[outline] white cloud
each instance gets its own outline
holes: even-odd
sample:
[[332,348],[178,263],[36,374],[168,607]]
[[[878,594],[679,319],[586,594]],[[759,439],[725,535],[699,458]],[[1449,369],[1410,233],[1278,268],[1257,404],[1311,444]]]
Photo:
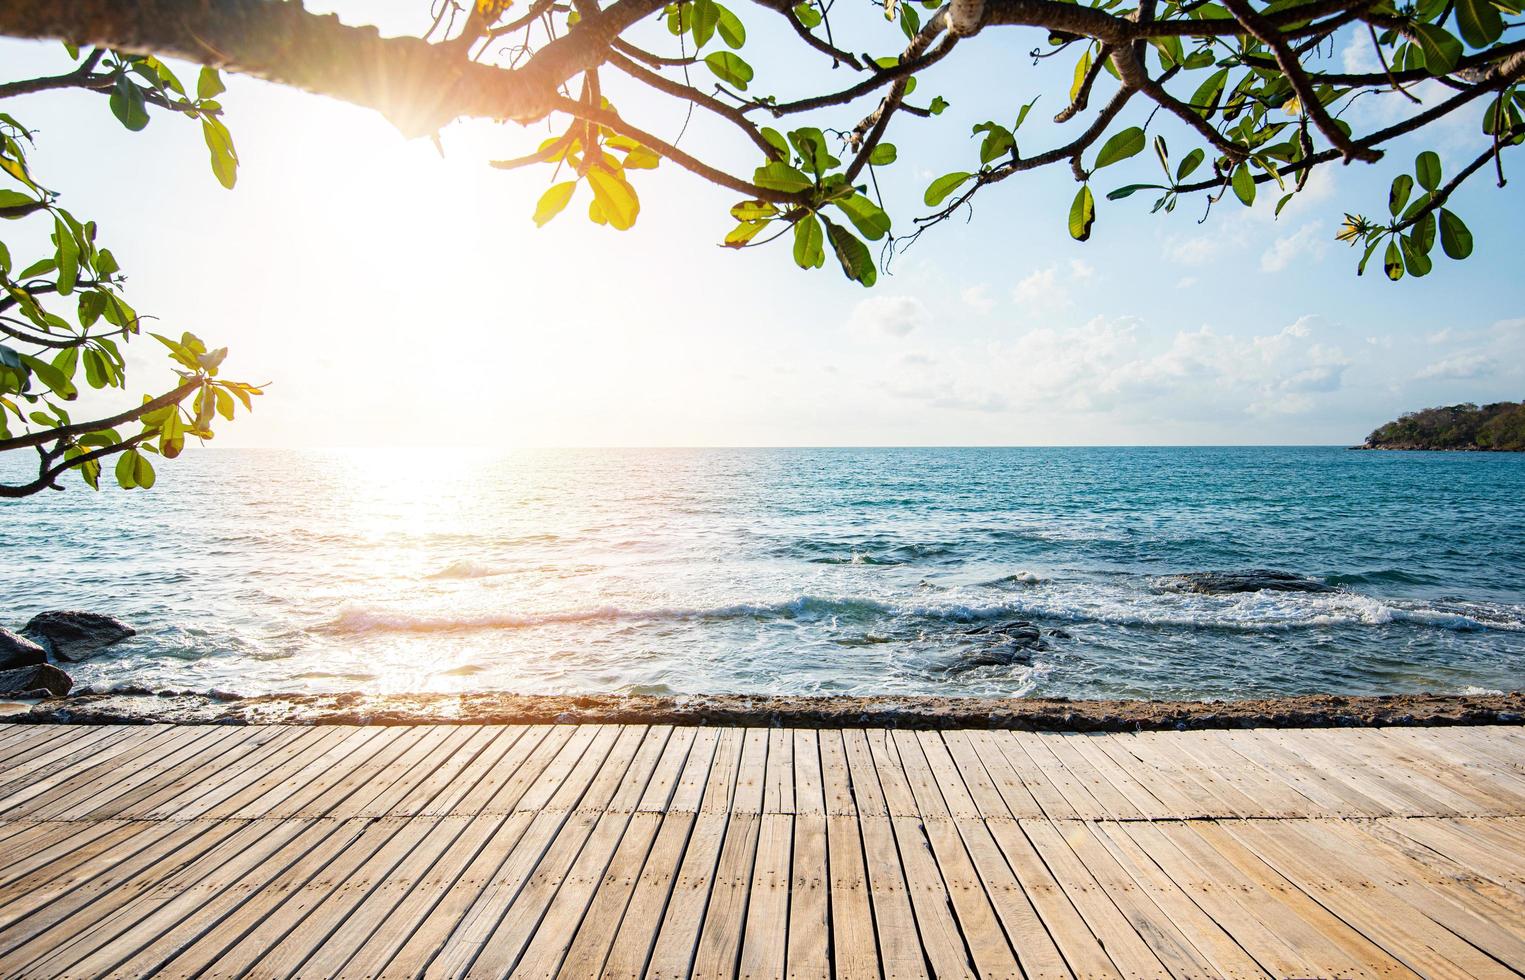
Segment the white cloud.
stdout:
[[1197,284],[1198,280],[1196,276],[1184,276],[1177,281],[1175,288],[1180,289],[1188,289]]
[[1278,237],[1261,256],[1260,265],[1263,272],[1278,272],[1284,270],[1296,259],[1304,256],[1317,260],[1327,252],[1327,242],[1321,232],[1321,226],[1317,221],[1301,225],[1293,234]]
[[1433,345],[1444,343],[1452,337],[1453,333],[1450,327],[1432,332],[1426,335],[1426,341]]
[[1037,307],[1047,309],[1067,306],[1069,302],[1067,291],[1063,290],[1058,281],[1057,266],[1051,266],[1032,272],[1017,283],[1013,290],[1013,301],[1024,308]]
[[1444,379],[1474,379],[1484,377],[1493,373],[1494,366],[1491,358],[1480,352],[1461,352],[1425,366],[1414,377],[1419,380]]
[[864,334],[903,338],[917,328],[927,326],[931,321],[931,314],[920,300],[907,296],[881,296],[860,301],[855,307],[849,321],[850,328]]
[[991,297],[989,284],[981,283],[964,288],[961,292],[961,299],[969,307],[978,313],[985,314],[991,312],[995,306],[995,300]]
[[1069,308],[1073,305],[1070,286],[1095,279],[1096,269],[1082,259],[1071,259],[1064,272],[1056,263],[1034,271],[1019,281],[1013,289],[1012,296],[1014,303],[1024,312],[1030,314],[1055,313]]
[[918,400],[930,407],[993,412],[1100,413],[1123,409],[1133,418],[1163,417],[1219,420],[1227,413],[1280,416],[1310,412],[1343,387],[1351,360],[1338,348],[1318,341],[1320,318],[1305,317],[1275,333],[1246,336],[1225,335],[1207,327],[1161,335],[1134,317],[1097,317],[1074,328],[1040,327],[1025,332],[1011,342],[969,346],[945,351],[936,368],[908,374],[889,386],[895,397]]

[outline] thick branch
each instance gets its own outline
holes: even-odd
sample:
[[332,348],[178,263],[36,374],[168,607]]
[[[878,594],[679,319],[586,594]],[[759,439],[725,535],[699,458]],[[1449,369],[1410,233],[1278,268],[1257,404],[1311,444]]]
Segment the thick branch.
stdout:
[[106,419],[79,423],[25,434],[0,441],[0,453],[66,439],[91,432],[113,428],[135,420],[149,413],[168,406],[177,404],[204,384],[204,379],[197,378],[186,382],[171,391],[134,408]]
[[530,121],[546,115],[556,87],[603,57],[611,37],[658,6],[655,0],[620,0],[598,17],[596,27],[587,23],[541,50],[530,66],[516,72],[470,62],[454,47],[409,37],[383,38],[374,27],[348,27],[335,16],[310,14],[300,4],[265,0],[138,0],[132,4],[107,0],[8,0],[0,6],[0,34],[24,38],[48,38],[179,58],[245,74],[378,110],[408,135],[430,134],[458,115]]
[[48,466],[45,458],[38,479],[29,484],[19,485],[8,485],[0,484],[0,498],[19,498],[32,495],[53,486],[56,479],[68,470],[133,448],[151,437],[153,432],[144,432],[123,441],[97,449],[56,465]]

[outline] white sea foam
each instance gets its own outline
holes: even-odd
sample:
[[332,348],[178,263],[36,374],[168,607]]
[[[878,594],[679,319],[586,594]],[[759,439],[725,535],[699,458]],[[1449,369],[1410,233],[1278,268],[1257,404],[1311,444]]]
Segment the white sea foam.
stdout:
[[430,579],[471,579],[495,576],[509,573],[512,569],[505,566],[485,563],[468,559],[457,559],[443,568],[426,576]]
[[621,622],[698,622],[798,620],[805,621],[836,620],[891,629],[898,626],[947,627],[1018,618],[1141,627],[1211,629],[1240,632],[1260,632],[1333,627],[1383,627],[1401,624],[1459,632],[1491,630],[1525,633],[1525,609],[1474,605],[1466,612],[1418,604],[1402,604],[1349,593],[1317,594],[1262,592],[1223,596],[1142,593],[1111,586],[1072,584],[1064,587],[1027,591],[1007,602],[951,601],[935,603],[907,603],[878,598],[805,595],[768,602],[741,602],[709,606],[620,607],[611,605],[543,611],[470,610],[444,615],[397,608],[346,607],[321,628],[332,633],[420,632],[522,629],[572,623]]

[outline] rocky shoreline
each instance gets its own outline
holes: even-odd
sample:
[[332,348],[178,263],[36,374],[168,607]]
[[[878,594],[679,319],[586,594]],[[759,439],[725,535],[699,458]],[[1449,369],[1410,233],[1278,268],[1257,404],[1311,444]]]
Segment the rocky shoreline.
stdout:
[[352,725],[590,723],[835,727],[865,726],[934,729],[964,727],[1045,731],[1121,731],[1283,727],[1342,727],[1525,724],[1525,692],[1475,695],[1302,696],[1228,701],[1090,701],[1058,699],[856,696],[813,697],[718,695],[664,696],[618,695],[522,695],[498,693],[391,696],[360,694],[239,696],[140,691],[124,693],[88,694],[34,704],[0,704],[0,723],[136,724],[343,724]]

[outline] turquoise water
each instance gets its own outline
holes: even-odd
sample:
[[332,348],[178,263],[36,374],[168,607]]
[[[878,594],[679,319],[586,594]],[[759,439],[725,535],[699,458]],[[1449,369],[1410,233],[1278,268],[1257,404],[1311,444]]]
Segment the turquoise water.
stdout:
[[[1331,448],[1085,448],[1081,449],[617,450],[506,453],[197,451],[164,468],[152,493],[69,491],[1,505],[0,622],[15,628],[44,608],[83,608],[116,613],[142,633],[74,671],[80,684],[228,692],[445,691],[1059,695],[1078,697],[1231,697],[1314,692],[1373,693],[1517,689],[1525,676],[1525,455],[1363,453]],[[1247,567],[1284,568],[1340,586],[1335,594],[1194,595],[1163,588],[1160,575]],[[993,642],[971,629],[1021,619],[1069,633],[1025,661],[963,669]]]

